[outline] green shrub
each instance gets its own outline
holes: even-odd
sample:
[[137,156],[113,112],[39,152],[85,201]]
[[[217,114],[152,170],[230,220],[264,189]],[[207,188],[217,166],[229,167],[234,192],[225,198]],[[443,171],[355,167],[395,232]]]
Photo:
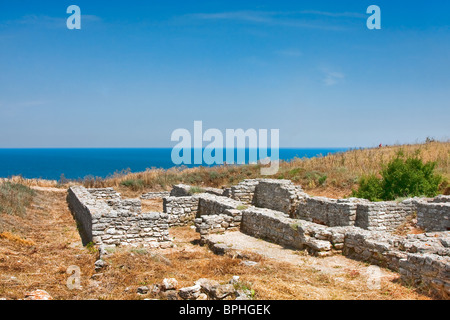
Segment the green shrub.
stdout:
[[28,187],[21,184],[13,183],[9,182],[5,182],[0,185],[0,214],[4,213],[12,215],[24,216],[26,213],[26,209],[32,202],[35,195],[35,191]]
[[373,201],[388,200],[394,200],[398,198],[407,197],[422,196],[433,197],[437,195],[439,190],[439,186],[443,180],[442,176],[433,172],[437,163],[433,162],[424,163],[417,155],[406,159],[400,152],[394,159],[384,166],[380,173],[381,180],[374,175],[362,178],[359,183],[360,185],[358,190],[353,192],[353,196],[368,199]]
[[359,182],[359,188],[356,192],[354,189],[352,196],[360,198],[367,199],[371,201],[383,201],[383,193],[382,180],[378,178],[374,175],[371,175],[366,177],[361,178]]
[[324,185],[327,179],[327,175],[323,175],[318,179],[319,185],[323,186],[321,185]]
[[189,191],[190,194],[202,193],[206,191],[204,189],[199,187],[194,186],[190,188]]
[[144,181],[140,179],[130,179],[121,182],[121,185],[129,188],[133,190],[134,191],[138,191],[143,189],[144,187]]

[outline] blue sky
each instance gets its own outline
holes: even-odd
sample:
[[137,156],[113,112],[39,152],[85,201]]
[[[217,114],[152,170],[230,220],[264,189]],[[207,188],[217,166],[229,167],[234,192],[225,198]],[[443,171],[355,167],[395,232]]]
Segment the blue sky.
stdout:
[[[170,141],[171,132],[178,128],[193,129],[193,120],[202,120],[204,128],[280,129],[281,147],[361,147],[422,141],[428,136],[440,139],[450,139],[450,1],[139,1],[24,1],[2,0],[0,4],[0,147],[173,147],[176,143]],[[82,11],[82,30],[66,29],[67,6],[77,4]],[[382,30],[368,30],[366,8],[373,3],[381,8]]]

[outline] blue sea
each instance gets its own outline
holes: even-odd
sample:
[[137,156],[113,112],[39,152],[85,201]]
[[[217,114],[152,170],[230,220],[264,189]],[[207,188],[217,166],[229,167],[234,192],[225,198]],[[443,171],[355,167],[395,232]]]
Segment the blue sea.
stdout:
[[[4,178],[19,175],[25,178],[37,178],[55,180],[60,180],[62,175],[67,179],[75,180],[87,177],[100,177],[104,178],[127,169],[131,172],[138,172],[153,168],[167,169],[176,166],[171,159],[172,148],[138,148],[134,149],[122,148],[76,149],[0,149],[0,177]],[[280,160],[291,160],[297,158],[324,156],[330,153],[343,152],[349,148],[310,148],[306,149],[280,148],[279,153]],[[246,152],[248,160],[248,148]],[[270,149],[267,153],[270,157]],[[185,165],[191,167],[196,165]]]

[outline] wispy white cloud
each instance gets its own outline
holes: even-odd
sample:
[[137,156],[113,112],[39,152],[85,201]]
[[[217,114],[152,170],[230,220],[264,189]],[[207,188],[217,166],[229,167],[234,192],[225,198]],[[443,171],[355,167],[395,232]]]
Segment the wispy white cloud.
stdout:
[[333,17],[355,18],[357,18],[366,19],[367,17],[368,16],[362,13],[352,12],[329,12],[325,11],[309,10],[303,10],[305,11],[300,11],[300,13],[304,14],[324,16]]
[[324,76],[323,81],[324,85],[328,86],[332,86],[337,84],[342,81],[345,77],[345,74],[341,73],[342,72],[328,71],[322,71],[324,72]]
[[[18,19],[6,21],[2,23],[3,26],[26,25],[40,26],[48,28],[52,28],[65,27],[67,19],[69,15],[61,17],[56,17],[41,15],[26,15]],[[99,17],[94,15],[89,15],[81,14],[81,22],[100,22],[103,20]]]
[[291,58],[299,57],[303,55],[302,51],[295,49],[287,49],[285,50],[279,50],[275,52],[277,55],[285,57],[293,57]]
[[[244,22],[260,24],[273,25],[302,28],[332,30],[341,30],[345,29],[337,20],[341,19],[357,18],[361,18],[365,17],[364,14],[352,12],[335,12],[315,11],[311,10],[309,11],[275,12],[271,11],[238,11],[230,12],[208,13],[198,13],[186,15],[188,17],[193,19],[215,21],[226,20],[240,22]],[[327,18],[334,18],[334,21],[328,21],[331,19],[320,19],[320,17]],[[314,19],[308,18],[315,15]]]

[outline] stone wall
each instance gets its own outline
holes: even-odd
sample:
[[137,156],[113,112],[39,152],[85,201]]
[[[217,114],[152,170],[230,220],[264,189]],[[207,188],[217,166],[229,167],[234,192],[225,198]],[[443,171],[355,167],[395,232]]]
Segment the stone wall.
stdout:
[[444,298],[450,298],[450,232],[432,233],[412,235],[405,237],[396,236],[385,232],[364,230],[358,227],[351,226],[343,227],[329,227],[301,220],[290,218],[284,213],[268,209],[251,207],[242,212],[241,231],[252,236],[268,240],[287,247],[301,250],[305,249],[319,257],[341,252],[351,258],[364,261],[394,270],[400,273],[403,281],[431,290],[437,295]]
[[123,245],[161,247],[167,247],[171,246],[168,230],[168,215],[164,213],[142,213],[141,208],[140,201],[135,199],[122,200],[117,198],[113,199],[105,200],[98,196],[98,191],[94,191],[94,195],[87,189],[81,186],[69,187],[67,200],[72,213],[77,222],[84,245],[92,241],[96,245],[108,245],[112,246]]
[[450,298],[450,232],[413,235],[409,235],[405,238],[398,237],[388,233],[363,230],[355,228],[345,234],[343,254],[352,258],[369,262],[399,272],[404,283],[411,284],[438,296],[445,299]]
[[203,215],[195,219],[195,223],[196,231],[200,233],[201,242],[203,244],[205,239],[208,234],[213,233],[228,231],[232,231],[239,230],[240,225],[242,220],[242,211],[235,209],[225,209],[221,214]]
[[116,192],[113,188],[92,188],[86,190],[97,199],[119,199],[121,198],[120,194]]
[[297,205],[297,209],[292,217],[333,227],[336,226],[351,226],[355,225],[357,210],[357,204],[365,200],[352,198],[348,199],[332,199],[324,197],[314,197],[306,196],[301,198]]
[[225,190],[223,195],[242,202],[249,205],[252,205],[256,186],[259,184],[259,179],[247,179]]
[[190,190],[191,190],[191,186],[189,185],[182,184],[172,185],[172,189],[170,192],[170,196],[173,197],[182,197],[191,196],[192,194]]
[[412,199],[408,199],[401,202],[390,201],[378,202],[360,202],[357,206],[357,212],[355,225],[364,229],[376,231],[393,231],[403,223],[405,222],[407,216],[412,215],[416,213],[416,201]]
[[431,202],[421,201],[417,201],[417,225],[423,229],[427,231],[446,231],[450,230],[450,202],[436,202],[435,203],[436,199],[439,201],[446,200],[449,198],[437,198]]
[[197,214],[199,200],[198,196],[186,196],[182,197],[174,196],[163,198],[163,212],[168,213],[168,222],[170,226],[182,226],[194,221]]
[[198,207],[197,217],[204,215],[209,215],[220,214],[224,213],[225,210],[230,209],[236,209],[240,207],[240,206],[244,206],[242,202],[226,197],[203,193],[204,194],[198,194],[197,196],[199,200]]
[[168,191],[162,191],[158,192],[150,192],[143,194],[142,194],[140,198],[144,200],[159,199],[170,196],[170,192]]
[[302,190],[299,186],[295,186],[290,180],[272,179],[259,179],[259,183],[255,186],[253,202],[255,206],[283,212],[292,216],[296,210],[300,198],[304,196]]
[[329,227],[301,220],[289,218],[287,214],[269,209],[252,207],[242,211],[241,231],[249,235],[268,240],[281,245],[292,248],[301,250],[306,249],[311,253],[320,256],[331,254],[331,249],[338,250],[342,249],[346,230],[353,227]]
[[450,195],[440,195],[430,200],[429,202],[442,203],[450,203]]

